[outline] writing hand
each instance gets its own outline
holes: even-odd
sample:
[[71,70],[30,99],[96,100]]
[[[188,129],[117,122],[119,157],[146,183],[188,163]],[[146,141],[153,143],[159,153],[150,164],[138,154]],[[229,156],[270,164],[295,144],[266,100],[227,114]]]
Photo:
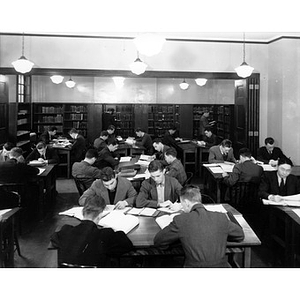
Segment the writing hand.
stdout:
[[44,159],[42,158],[38,158],[39,163],[40,162],[44,162]]
[[223,178],[229,176],[227,172],[223,172],[222,175]]
[[116,203],[115,208],[116,209],[124,209],[128,203],[126,202],[128,201],[122,200],[124,201],[120,201]]
[[159,204],[160,207],[170,207],[168,206],[172,205],[172,202],[170,200],[166,200],[168,201],[165,201]]
[[275,202],[279,202],[283,201],[283,198],[279,195],[271,195],[270,198],[270,200]]

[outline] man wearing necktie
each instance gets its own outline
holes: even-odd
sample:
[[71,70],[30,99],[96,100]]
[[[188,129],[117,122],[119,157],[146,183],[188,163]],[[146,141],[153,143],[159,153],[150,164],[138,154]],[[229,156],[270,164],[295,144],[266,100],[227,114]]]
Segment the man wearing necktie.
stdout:
[[26,163],[33,160],[37,160],[44,163],[49,164],[55,164],[59,162],[59,158],[56,149],[52,148],[53,147],[48,146],[43,142],[39,142],[36,146],[36,148],[28,155],[26,159]]
[[262,199],[266,199],[278,202],[283,201],[282,196],[288,196],[298,194],[300,193],[300,186],[299,181],[297,177],[291,174],[292,167],[293,165],[291,160],[287,158],[283,158],[278,161],[278,171],[265,171],[259,188],[259,195]]

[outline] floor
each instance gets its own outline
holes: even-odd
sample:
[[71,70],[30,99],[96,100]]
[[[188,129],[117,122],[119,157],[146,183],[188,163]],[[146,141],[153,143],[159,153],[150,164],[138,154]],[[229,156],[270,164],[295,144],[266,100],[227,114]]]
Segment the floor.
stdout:
[[[50,211],[42,221],[32,221],[22,225],[22,233],[19,238],[19,240],[21,251],[21,258],[15,251],[15,267],[20,268],[57,268],[57,259],[55,250],[48,250],[49,243],[51,234],[55,231],[59,218],[58,213],[71,207],[77,205],[77,201],[79,197],[73,179],[57,179],[57,199],[55,207]],[[255,268],[262,268],[277,267],[272,261],[269,249],[263,242],[261,246],[253,248],[251,262],[251,266]],[[171,261],[153,262],[150,263],[149,267],[178,267],[181,265],[182,261],[176,259]],[[200,184],[198,179],[194,179],[191,183]],[[134,266],[139,266],[139,261]]]

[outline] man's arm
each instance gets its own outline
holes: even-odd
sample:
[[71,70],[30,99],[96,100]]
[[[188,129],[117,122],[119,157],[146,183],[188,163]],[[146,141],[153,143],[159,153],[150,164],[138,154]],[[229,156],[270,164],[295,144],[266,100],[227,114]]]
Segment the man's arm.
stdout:
[[232,186],[236,184],[239,180],[241,172],[239,163],[238,164],[234,166],[233,169],[232,173],[231,173],[227,176],[223,178],[223,182],[228,186]]
[[49,148],[49,159],[46,160],[48,160],[48,164],[57,164],[59,161],[59,157],[57,153],[56,149],[51,148],[50,150]]
[[269,180],[264,172],[263,175],[261,179],[260,185],[259,187],[258,196],[263,199],[268,199],[268,197],[270,194],[270,184]]
[[79,201],[78,199],[79,205],[83,206],[86,200],[89,196],[95,195],[97,194],[96,190],[97,192],[97,187],[95,185],[97,181],[94,181],[90,188],[87,189],[79,199]]
[[209,151],[209,155],[208,159],[209,163],[217,163],[224,162],[224,160],[217,159],[216,152],[216,151],[214,148],[210,148]]
[[[239,224],[235,219],[232,220],[234,221],[228,220],[228,237],[227,239],[228,241],[241,242],[244,238],[245,237],[244,232],[242,228]],[[230,217],[230,213],[228,213],[230,219],[233,218],[235,218],[231,215]]]
[[154,238],[154,245],[158,246],[171,244],[172,243],[178,240],[179,240],[179,231],[177,226],[174,220],[173,220],[170,224],[160,231],[158,232]]
[[144,180],[142,183],[139,194],[138,195],[136,199],[136,206],[139,207],[150,207],[157,208],[157,199],[148,199],[151,198],[151,188],[152,188],[150,184],[147,180]]

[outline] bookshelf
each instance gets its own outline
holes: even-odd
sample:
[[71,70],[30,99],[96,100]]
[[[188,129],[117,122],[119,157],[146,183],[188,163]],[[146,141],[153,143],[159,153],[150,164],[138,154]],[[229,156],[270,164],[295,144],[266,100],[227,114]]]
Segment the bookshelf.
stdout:
[[215,111],[216,109],[214,105],[207,105],[203,104],[205,105],[193,105],[193,136],[194,138],[198,138],[200,135],[200,120],[204,112],[204,111],[208,110],[210,113],[209,117],[209,121],[217,120],[216,119],[216,115]]
[[85,137],[87,137],[87,105],[86,105],[65,104],[64,107],[64,117],[63,121],[64,125],[64,129],[67,133],[71,128],[75,128],[81,131],[81,134]]

